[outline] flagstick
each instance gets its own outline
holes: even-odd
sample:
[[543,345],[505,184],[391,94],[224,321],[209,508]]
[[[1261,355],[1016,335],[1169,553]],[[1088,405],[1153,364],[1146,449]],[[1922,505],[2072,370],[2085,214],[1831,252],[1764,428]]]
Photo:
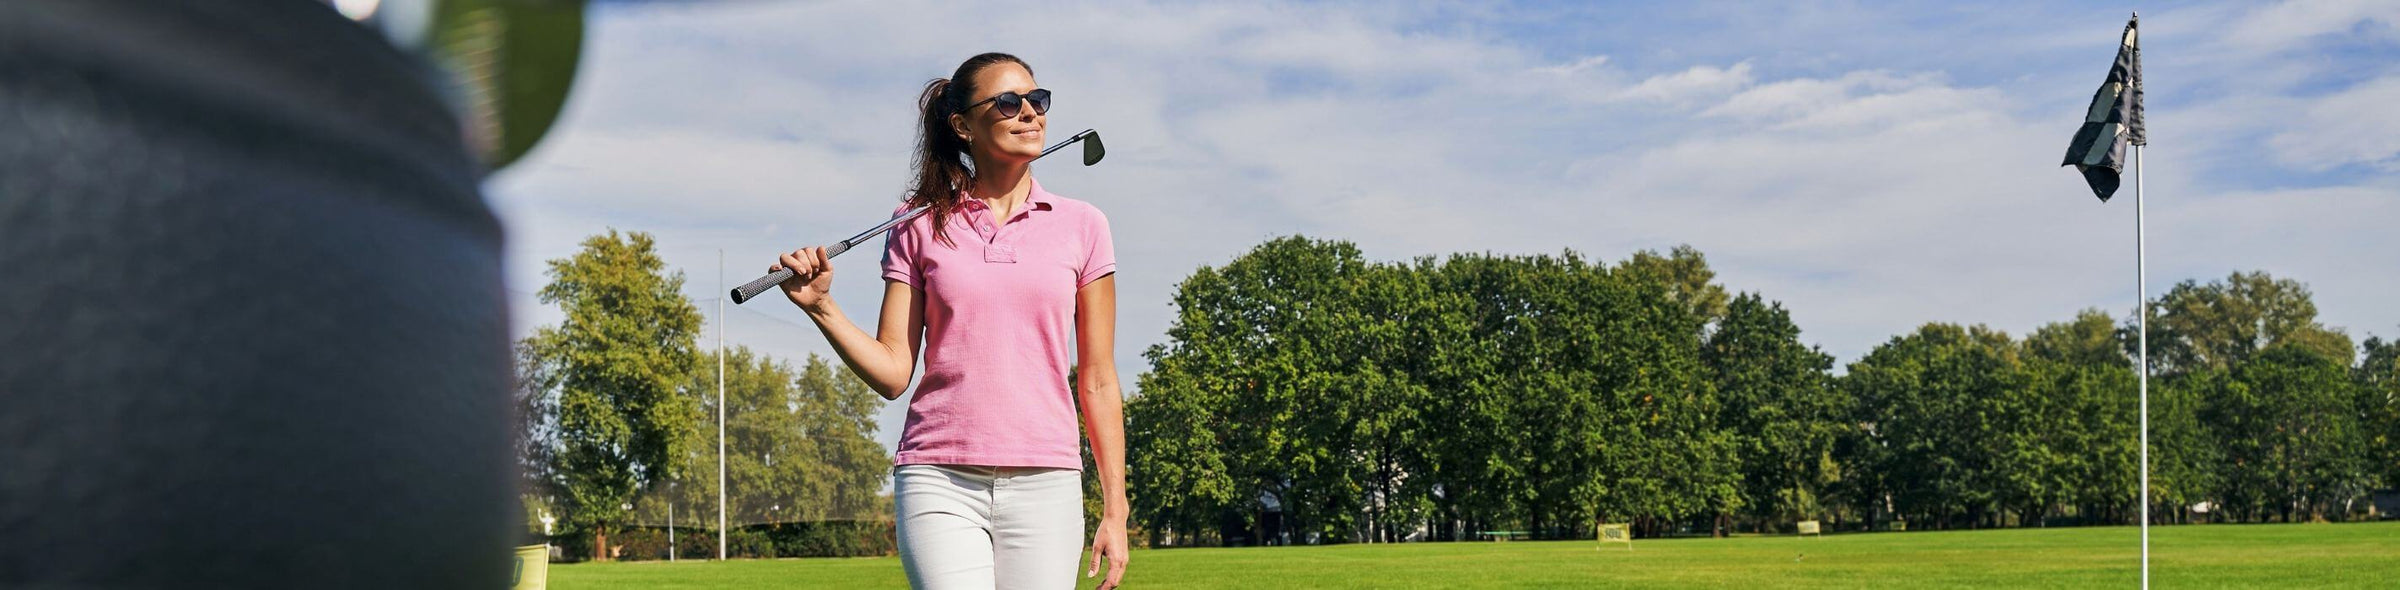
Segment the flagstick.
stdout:
[[2141,480],[2141,549],[2142,589],[2148,590],[2150,579],[2150,503],[2147,392],[2148,371],[2147,354],[2146,237],[2144,233],[2142,191],[2142,145],[2132,145],[2135,180],[2134,190],[2137,214],[2137,294],[2140,299],[2138,329],[2139,412]]
[[[725,297],[718,297],[718,561],[725,561]],[[725,249],[718,249],[718,290],[725,290]],[[2133,185],[2141,185],[2141,177],[2136,177]]]

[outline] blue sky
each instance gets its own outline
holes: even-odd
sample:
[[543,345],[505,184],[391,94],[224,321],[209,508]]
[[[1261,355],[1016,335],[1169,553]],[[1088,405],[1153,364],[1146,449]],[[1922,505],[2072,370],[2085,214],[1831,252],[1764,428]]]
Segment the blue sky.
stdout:
[[[1106,134],[1112,155],[1098,168],[1051,162],[1035,167],[1046,188],[1096,204],[1111,217],[1120,252],[1120,370],[1130,387],[1168,324],[1172,286],[1199,266],[1221,264],[1268,237],[1292,234],[1351,240],[1382,261],[1459,252],[1554,253],[1570,249],[1607,260],[1688,243],[1706,252],[1726,286],[1784,301],[1810,340],[1846,362],[1925,321],[1989,324],[2017,335],[2093,306],[2124,316],[2135,303],[2131,189],[2102,205],[2059,160],[2110,60],[2127,12],[2142,9],[2152,149],[2146,154],[2152,295],[2178,282],[2258,268],[2311,286],[2324,321],[2357,336],[2400,336],[2400,110],[2400,0],[2134,5],[2052,2],[1522,3],[825,3],[597,4],[574,97],[544,145],[490,183],[490,197],[506,222],[517,333],[559,318],[532,300],[545,260],[570,255],[581,238],[611,228],[652,232],[714,323],[718,250],[730,284],[748,280],[782,251],[845,237],[889,212],[905,179],[915,92],[971,54],[995,49],[1023,56],[1058,97],[1050,122],[1057,137],[1088,126]],[[791,359],[831,352],[799,312],[778,298],[728,310],[727,340]],[[880,291],[871,250],[837,260],[837,297],[856,320],[871,324]],[[897,437],[898,402],[883,412],[884,441]]]

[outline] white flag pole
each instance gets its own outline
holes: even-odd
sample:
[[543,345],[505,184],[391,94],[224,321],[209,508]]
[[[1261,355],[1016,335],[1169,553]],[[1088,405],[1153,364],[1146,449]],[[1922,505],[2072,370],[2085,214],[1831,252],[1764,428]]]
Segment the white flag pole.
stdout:
[[[725,297],[718,297],[718,562],[725,558]],[[725,249],[718,249],[718,293],[725,293]]]
[[2141,509],[2141,553],[2142,589],[2148,590],[2150,578],[2150,473],[2147,398],[2148,373],[2147,352],[2146,237],[2144,233],[2142,191],[2142,146],[2133,144],[2132,149],[2135,178],[2134,189],[2137,214],[2137,264],[2138,326],[2139,422]]
[[670,492],[667,496],[667,521],[669,526],[668,545],[670,562],[677,561],[675,526],[673,506],[676,494],[675,485],[670,481]]

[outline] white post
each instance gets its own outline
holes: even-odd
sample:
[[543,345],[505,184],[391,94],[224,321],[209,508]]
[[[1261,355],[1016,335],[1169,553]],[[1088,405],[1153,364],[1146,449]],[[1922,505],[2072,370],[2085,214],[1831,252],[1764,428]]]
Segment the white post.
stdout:
[[2137,295],[2140,299],[2137,322],[2139,391],[2139,422],[2141,509],[2141,562],[2143,590],[2148,590],[2150,579],[2150,504],[2147,387],[2148,376],[2147,351],[2146,239],[2144,233],[2142,191],[2142,145],[2132,145],[2135,179],[2134,189],[2137,214]]
[[667,517],[669,529],[668,543],[670,562],[677,561],[675,539],[676,541],[673,505],[676,492],[674,483],[670,481],[670,492],[667,499]]
[[[726,481],[725,442],[725,393],[724,389],[725,361],[724,339],[725,327],[723,318],[724,296],[719,295],[716,321],[719,334],[717,346],[718,372],[717,424],[718,428],[718,536],[717,559],[722,560],[727,558]],[[726,292],[723,287],[724,257],[720,248],[720,269],[717,292],[721,294]]]

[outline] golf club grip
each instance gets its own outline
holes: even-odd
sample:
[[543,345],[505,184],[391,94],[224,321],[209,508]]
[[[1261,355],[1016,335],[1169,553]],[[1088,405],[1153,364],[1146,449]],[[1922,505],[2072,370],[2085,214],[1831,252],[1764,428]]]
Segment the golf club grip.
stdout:
[[[793,277],[795,273],[789,269],[780,269],[755,279],[732,290],[731,296],[734,303],[741,304]],[[825,248],[825,255],[828,260],[850,250],[851,246],[849,242],[838,242]]]
[[760,277],[733,289],[730,294],[734,303],[741,304],[765,291],[776,288],[780,283],[793,277],[795,273],[789,269],[781,269]]

